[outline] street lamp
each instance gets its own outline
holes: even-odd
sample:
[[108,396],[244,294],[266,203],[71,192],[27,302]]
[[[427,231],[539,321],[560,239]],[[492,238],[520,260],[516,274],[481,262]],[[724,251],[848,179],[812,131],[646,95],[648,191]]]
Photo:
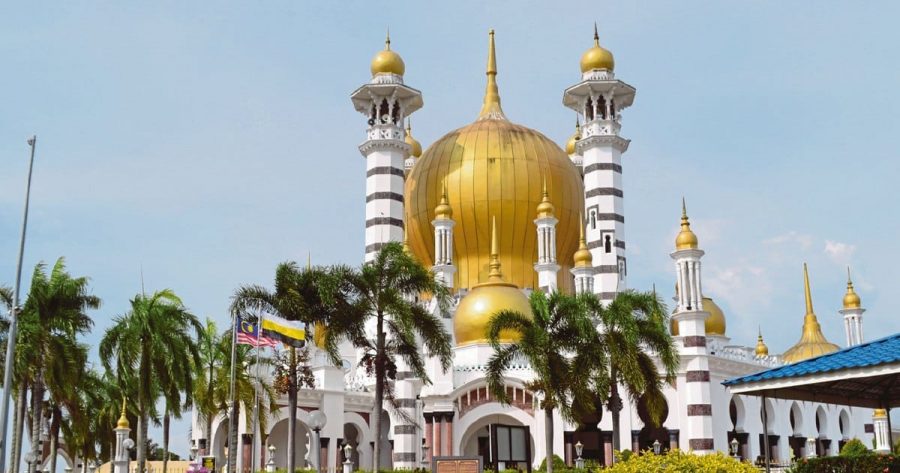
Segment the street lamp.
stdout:
[[266,464],[266,471],[269,473],[274,473],[276,470],[276,466],[274,458],[274,453],[275,455],[276,448],[273,444],[269,444],[268,449],[269,454],[269,458]]
[[576,468],[580,469],[584,469],[584,459],[582,458],[583,450],[583,445],[580,440],[575,444],[576,458]]
[[348,441],[343,448],[345,456],[345,460],[343,463],[343,473],[352,473],[353,466],[352,455],[353,448]]
[[654,440],[654,441],[652,445],[653,447],[653,451],[655,455],[659,455],[661,450],[661,445],[658,439]]
[[735,458],[739,457],[738,456],[738,451],[739,443],[736,437],[731,440],[730,445],[731,456]]
[[313,444],[315,447],[316,471],[321,473],[321,455],[320,432],[327,422],[327,417],[321,410],[311,412],[309,417],[310,421],[310,426],[314,432],[315,436]]
[[96,469],[97,469],[98,465],[95,460],[90,460],[87,465],[89,473],[95,473]]
[[806,442],[807,446],[807,458],[814,458],[817,456],[816,451],[816,439],[813,437],[808,437]]
[[[24,248],[28,217],[29,202],[36,141],[36,136],[32,135],[27,141],[30,148],[30,160],[27,180],[23,222],[18,256],[17,271],[13,295],[13,302],[10,314],[10,321],[7,339],[7,345],[3,383],[7,387],[12,386],[13,362],[14,360],[17,330],[18,312],[20,311],[19,298]],[[0,473],[4,473],[6,468],[7,429],[10,399],[12,389],[7,388],[3,390],[2,407],[0,407]]]

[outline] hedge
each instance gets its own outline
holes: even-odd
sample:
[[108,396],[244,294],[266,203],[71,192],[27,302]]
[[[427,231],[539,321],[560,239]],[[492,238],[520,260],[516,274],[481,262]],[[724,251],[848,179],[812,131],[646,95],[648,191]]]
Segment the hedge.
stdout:
[[843,456],[802,459],[797,462],[791,470],[792,473],[851,473],[866,472],[889,473],[900,473],[900,458],[893,455],[863,455],[859,456]]

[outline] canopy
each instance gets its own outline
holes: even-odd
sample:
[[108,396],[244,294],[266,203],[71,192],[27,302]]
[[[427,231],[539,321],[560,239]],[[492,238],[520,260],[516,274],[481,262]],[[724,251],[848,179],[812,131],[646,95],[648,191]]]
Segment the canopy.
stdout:
[[753,374],[728,380],[722,383],[734,394],[739,394],[873,408],[890,408],[900,405],[900,384],[897,379],[900,374],[900,333],[835,352]]

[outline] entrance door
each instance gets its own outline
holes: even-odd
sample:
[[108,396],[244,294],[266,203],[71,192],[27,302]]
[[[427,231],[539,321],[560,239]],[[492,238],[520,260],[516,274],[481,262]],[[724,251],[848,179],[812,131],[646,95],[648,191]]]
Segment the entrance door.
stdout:
[[497,424],[490,424],[491,438],[491,463],[497,471],[512,470],[521,470],[531,472],[532,459],[530,430],[528,427]]

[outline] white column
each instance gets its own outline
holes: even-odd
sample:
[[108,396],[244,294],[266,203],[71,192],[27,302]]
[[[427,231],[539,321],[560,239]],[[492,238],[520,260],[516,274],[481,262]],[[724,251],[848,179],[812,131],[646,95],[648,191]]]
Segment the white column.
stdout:
[[555,233],[558,220],[552,216],[543,216],[533,220],[536,226],[538,246],[538,260],[534,267],[535,271],[538,272],[539,282],[540,288],[548,292],[556,291],[558,286],[558,272],[560,268],[557,262],[556,246],[555,244],[556,240]]
[[439,218],[432,221],[435,234],[435,260],[433,268],[436,278],[449,287],[453,287],[453,281],[456,268],[453,262],[453,229],[455,225],[455,221],[448,218]]
[[890,453],[891,451],[890,438],[888,428],[888,421],[886,411],[883,409],[876,409],[873,414],[873,420],[876,444],[875,449],[877,452],[884,453]]
[[842,309],[839,311],[843,316],[845,323],[845,329],[847,342],[847,346],[854,346],[863,343],[862,328],[862,316],[866,309],[860,308],[854,308]]

